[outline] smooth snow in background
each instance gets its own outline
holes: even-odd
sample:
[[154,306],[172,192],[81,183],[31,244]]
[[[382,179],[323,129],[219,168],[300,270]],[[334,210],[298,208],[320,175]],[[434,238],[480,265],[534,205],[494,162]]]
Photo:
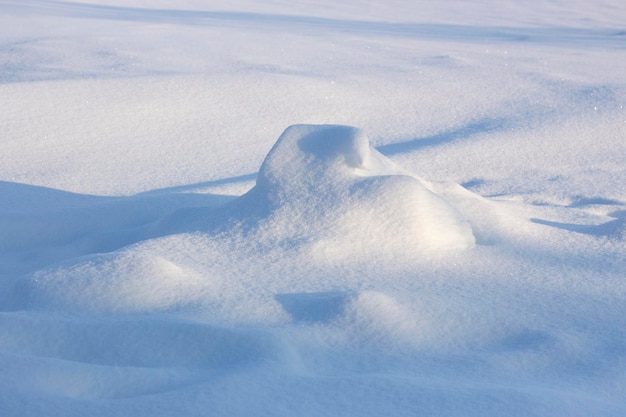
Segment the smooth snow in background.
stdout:
[[357,0],[339,4],[278,2],[137,2],[2,1],[0,11],[0,414],[5,415],[455,415],[624,415],[626,411],[626,257],[626,83],[626,10],[620,2],[394,2],[383,5]]

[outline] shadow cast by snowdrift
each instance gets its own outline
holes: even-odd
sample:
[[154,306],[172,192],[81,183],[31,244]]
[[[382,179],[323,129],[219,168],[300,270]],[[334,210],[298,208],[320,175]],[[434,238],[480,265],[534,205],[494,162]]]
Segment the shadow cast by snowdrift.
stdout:
[[[188,192],[194,189],[229,182],[230,178],[215,181],[152,191],[130,196],[115,197],[82,194],[33,185],[0,181],[0,261],[0,274],[19,274],[70,258],[97,253],[109,252],[154,236],[147,226],[182,210],[192,208],[214,209],[232,200],[232,196]],[[231,181],[239,181],[239,176]]]
[[254,182],[257,177],[257,173],[251,173],[237,176],[214,180],[207,181],[198,183],[188,184],[152,190],[137,194],[136,196],[151,196],[156,195],[177,193],[192,192],[200,189],[247,182]]
[[585,234],[598,237],[616,238],[617,239],[626,233],[626,216],[597,225],[574,224],[568,223],[562,223],[533,218],[529,220],[534,223],[552,227],[577,233]]
[[402,142],[378,146],[377,150],[386,156],[390,156],[419,150],[423,148],[442,145],[469,139],[479,134],[488,133],[505,129],[509,125],[506,119],[498,118],[486,118],[478,121],[473,122],[459,128],[436,134],[431,136],[418,138]]
[[328,292],[304,293],[295,293],[277,294],[273,297],[293,319],[297,323],[307,323],[311,324],[316,323],[323,324],[332,321],[343,314],[352,294],[339,291],[330,291]]

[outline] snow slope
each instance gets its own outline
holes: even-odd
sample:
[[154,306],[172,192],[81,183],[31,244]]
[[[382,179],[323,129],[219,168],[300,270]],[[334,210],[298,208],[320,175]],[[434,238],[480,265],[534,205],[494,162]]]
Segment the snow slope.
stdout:
[[0,416],[228,415],[619,416],[626,414],[626,79],[626,10],[618,1],[570,2],[421,2],[285,2],[139,1],[40,1],[0,1],[0,335]]

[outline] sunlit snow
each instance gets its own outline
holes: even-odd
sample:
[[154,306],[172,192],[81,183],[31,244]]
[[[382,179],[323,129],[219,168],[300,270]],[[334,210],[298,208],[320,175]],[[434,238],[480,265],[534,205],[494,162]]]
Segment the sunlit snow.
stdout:
[[163,0],[6,1],[0,6],[0,416],[625,416],[626,408],[626,8],[618,0],[564,1],[327,2]]

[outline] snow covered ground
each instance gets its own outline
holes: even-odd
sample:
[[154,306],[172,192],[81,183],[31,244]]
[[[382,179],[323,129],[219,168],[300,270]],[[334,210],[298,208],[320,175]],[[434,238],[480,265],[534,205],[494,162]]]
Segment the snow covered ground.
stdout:
[[626,11],[621,0],[567,1],[333,1],[89,0],[76,1],[4,0],[0,2],[0,416],[132,416],[626,416]]

